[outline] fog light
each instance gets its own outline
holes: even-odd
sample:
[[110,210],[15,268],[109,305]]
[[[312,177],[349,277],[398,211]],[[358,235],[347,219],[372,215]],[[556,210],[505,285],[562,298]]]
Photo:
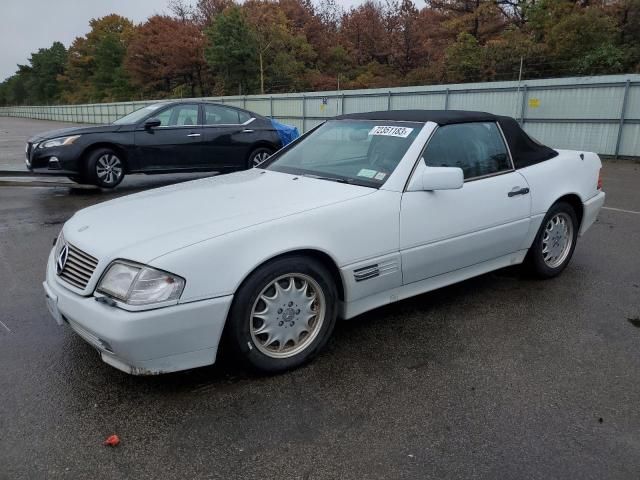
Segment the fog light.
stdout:
[[49,159],[48,166],[49,169],[60,169],[59,159],[56,157],[54,156]]

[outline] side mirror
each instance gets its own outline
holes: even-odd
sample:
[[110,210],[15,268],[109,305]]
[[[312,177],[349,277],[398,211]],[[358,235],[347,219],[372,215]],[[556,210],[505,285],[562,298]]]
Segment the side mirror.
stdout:
[[153,128],[161,126],[161,120],[157,118],[154,117],[147,120],[144,124],[144,129],[149,130]]
[[421,190],[428,191],[461,189],[463,187],[464,181],[464,176],[461,168],[453,167],[427,167],[423,169],[421,177],[422,182],[422,186]]

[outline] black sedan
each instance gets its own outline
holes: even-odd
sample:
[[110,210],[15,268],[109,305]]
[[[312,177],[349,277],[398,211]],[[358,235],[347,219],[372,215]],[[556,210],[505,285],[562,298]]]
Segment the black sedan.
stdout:
[[26,146],[26,166],[32,172],[67,176],[78,183],[91,183],[103,188],[112,188],[118,185],[127,173],[159,173],[208,171],[229,172],[250,168],[261,162],[297,135],[297,128],[284,125],[252,112],[230,106],[206,102],[180,101],[156,103],[133,112],[108,125],[72,128],[46,132],[30,138]]

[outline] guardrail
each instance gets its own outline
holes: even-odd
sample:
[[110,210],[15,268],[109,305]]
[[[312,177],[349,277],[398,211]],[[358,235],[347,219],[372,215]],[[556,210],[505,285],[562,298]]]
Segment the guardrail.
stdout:
[[[528,133],[542,142],[553,147],[593,151],[607,155],[640,156],[640,74],[591,77],[578,77],[517,82],[500,82],[363,90],[218,97],[205,97],[205,99],[244,108],[295,125],[303,132],[327,119],[340,114],[376,110],[419,109],[454,109],[487,111],[517,118]],[[126,114],[150,104],[155,101],[126,102],[72,105],[0,107],[0,116],[17,117],[84,123],[109,123]]]

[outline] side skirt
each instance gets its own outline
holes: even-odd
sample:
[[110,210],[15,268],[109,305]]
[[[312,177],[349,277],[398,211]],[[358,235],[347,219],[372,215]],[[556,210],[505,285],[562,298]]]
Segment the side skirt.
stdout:
[[372,309],[424,293],[502,268],[522,263],[528,250],[524,249],[517,252],[457,270],[425,279],[350,302],[341,304],[340,318],[349,319]]

